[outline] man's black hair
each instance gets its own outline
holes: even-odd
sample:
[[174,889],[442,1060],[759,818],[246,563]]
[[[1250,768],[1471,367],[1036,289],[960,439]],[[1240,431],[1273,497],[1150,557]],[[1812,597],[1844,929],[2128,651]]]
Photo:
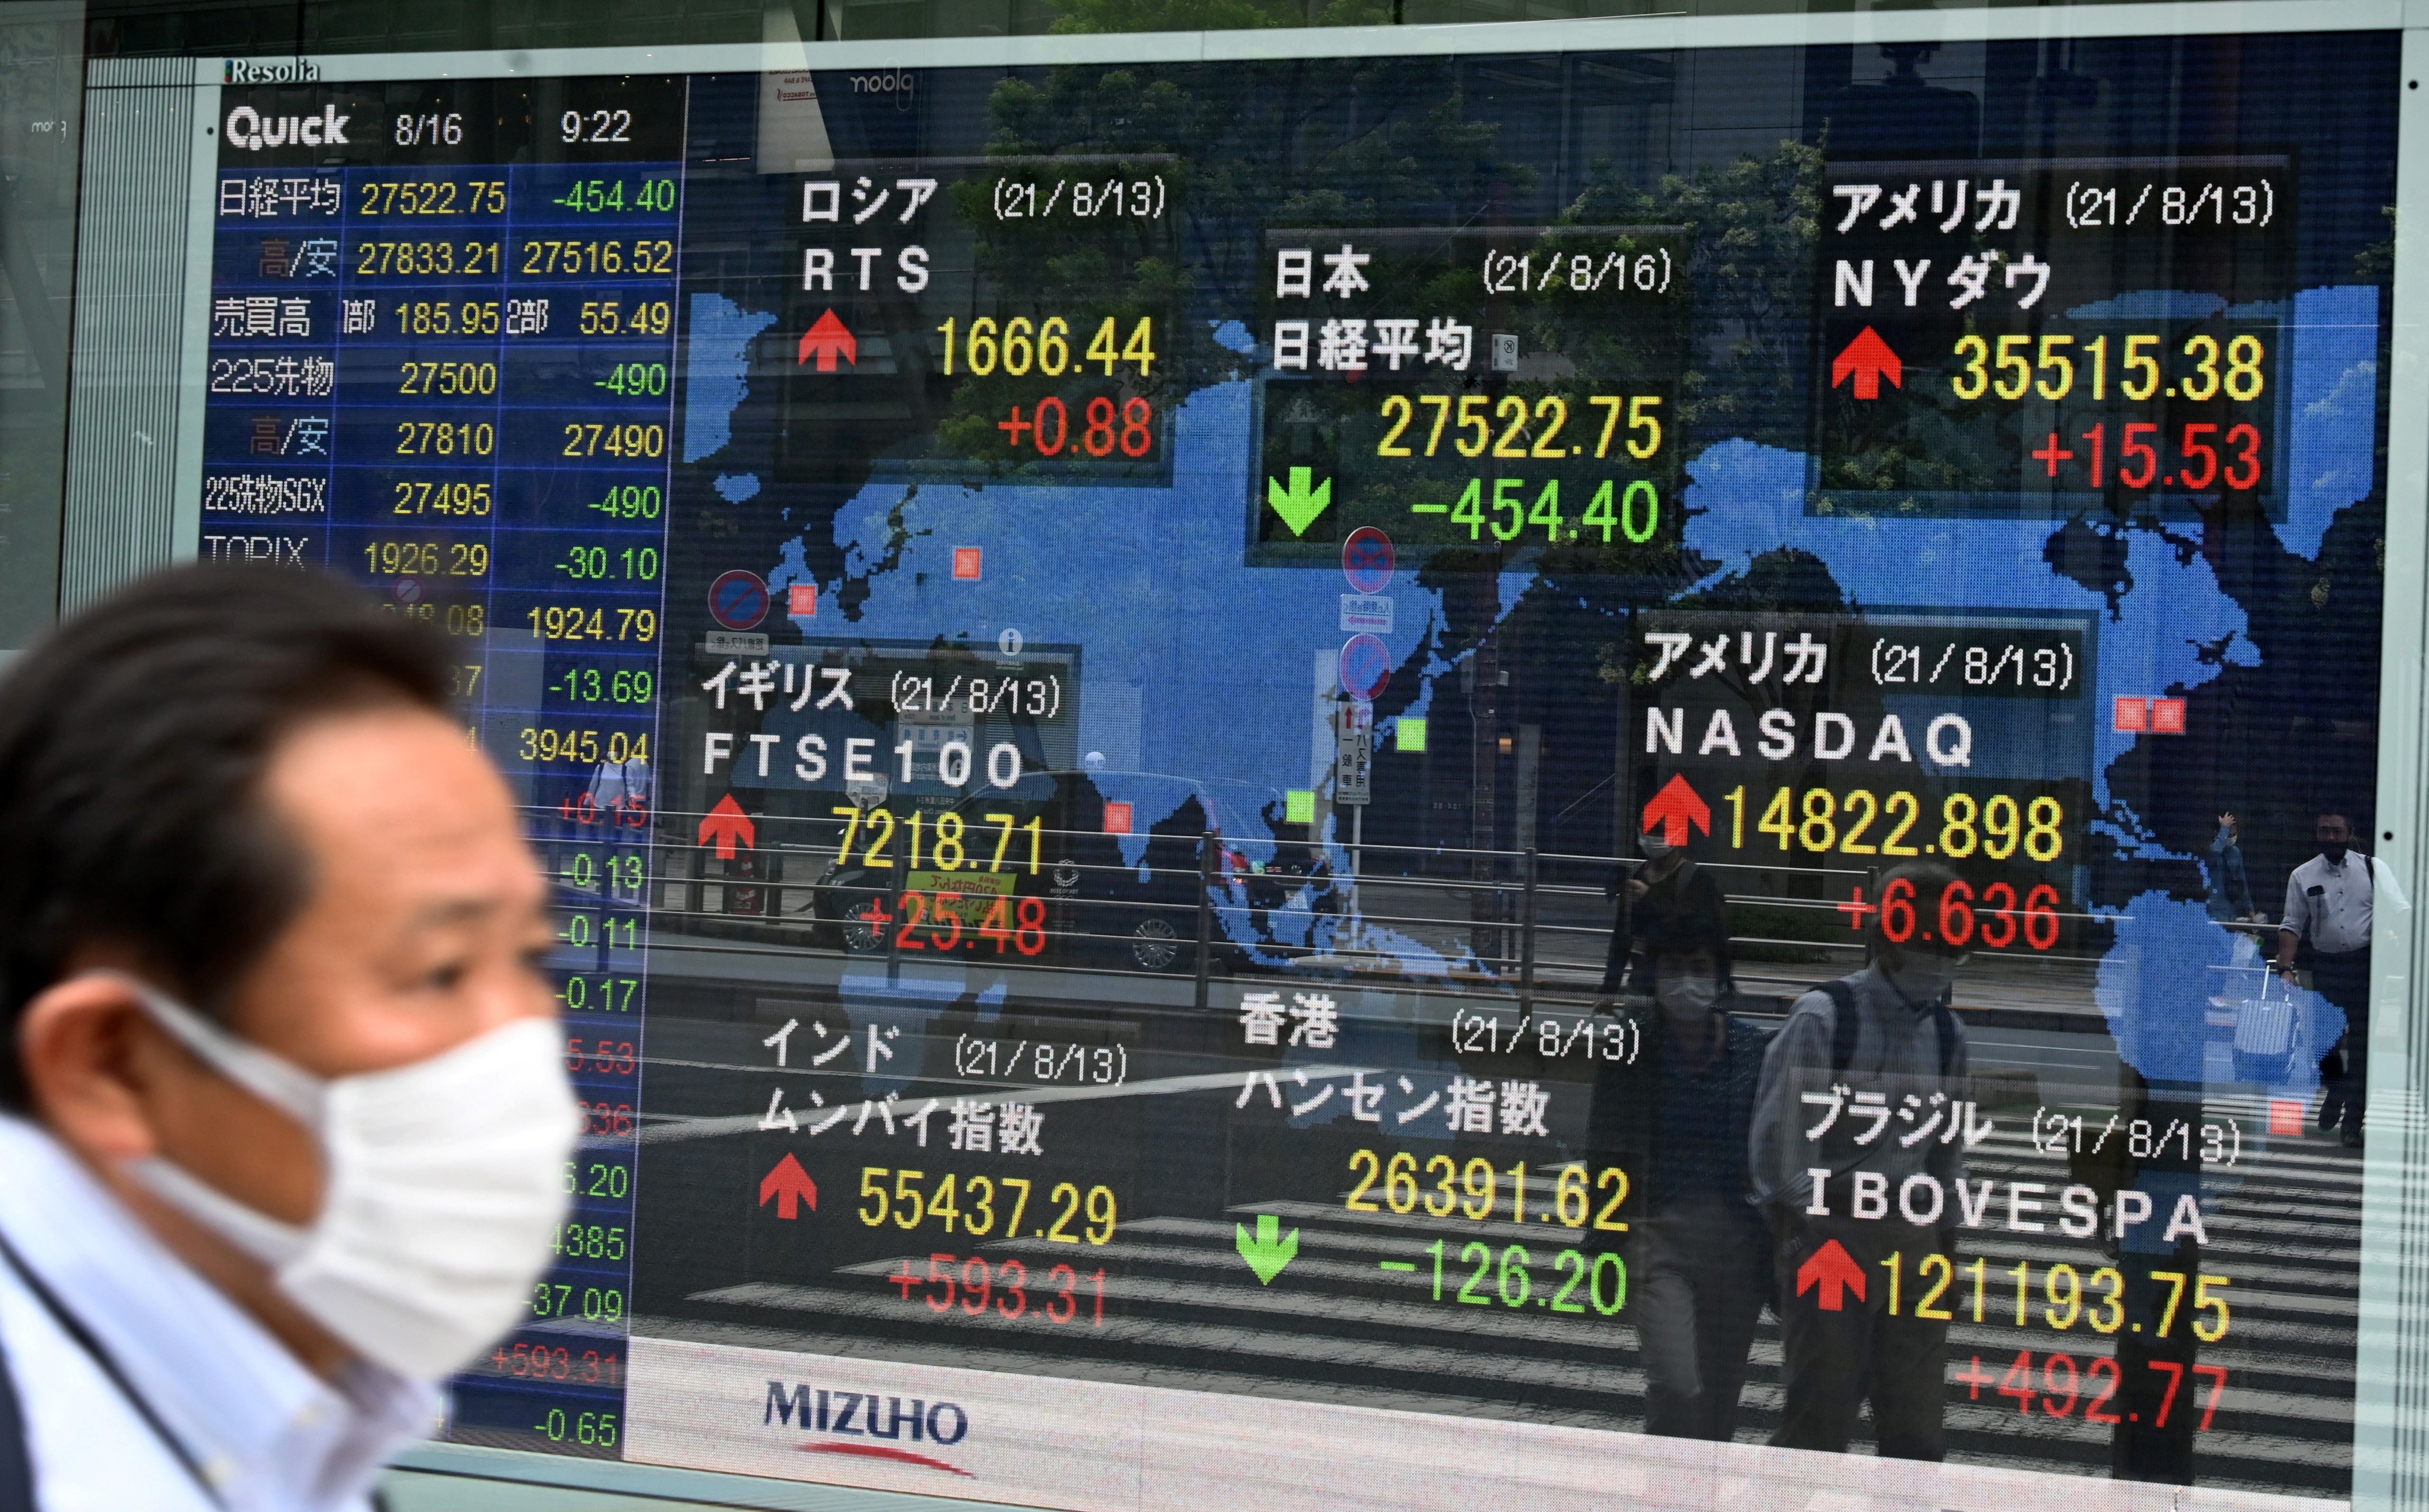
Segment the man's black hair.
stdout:
[[1648,994],[1653,990],[1660,957],[1709,952],[1713,959],[1718,979],[1726,985],[1734,979],[1730,933],[1727,919],[1722,912],[1692,909],[1658,917],[1636,937],[1638,989]]
[[0,682],[0,1106],[25,1106],[14,1027],[28,1002],[57,981],[73,951],[98,944],[127,952],[191,1004],[211,1012],[300,909],[311,888],[306,857],[261,804],[263,775],[285,734],[316,718],[389,703],[443,712],[448,708],[448,650],[429,628],[381,611],[331,576],[255,566],[176,567],[138,579],[76,613],[12,664]]

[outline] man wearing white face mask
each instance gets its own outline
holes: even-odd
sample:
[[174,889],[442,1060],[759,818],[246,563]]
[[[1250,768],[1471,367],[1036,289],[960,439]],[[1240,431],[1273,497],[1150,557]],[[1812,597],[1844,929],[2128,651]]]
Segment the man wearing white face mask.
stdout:
[[1682,846],[1672,846],[1661,827],[1641,835],[1638,843],[1645,858],[1643,864],[1616,883],[1617,906],[1601,992],[1606,998],[1614,998],[1626,989],[1635,943],[1650,935],[1670,932],[1678,922],[1724,916],[1725,897],[1717,882],[1690,858]]
[[1879,1455],[1929,1460],[1944,1457],[1946,1322],[1891,1312],[1883,1259],[1895,1253],[1915,1268],[1931,1253],[1954,1267],[1963,1147],[1957,1124],[1970,1076],[1964,1034],[1949,1007],[1950,991],[1966,954],[1926,934],[1953,872],[1934,863],[1908,863],[1885,875],[1867,938],[1870,964],[1798,998],[1766,1053],[1749,1142],[1753,1181],[1774,1226],[1783,1332],[1786,1403],[1774,1446],[1844,1452],[1869,1393]]
[[159,573],[88,608],[12,666],[0,694],[0,1505],[285,1512],[356,1507],[388,1452],[434,1424],[436,1384],[514,1323],[547,1260],[578,1126],[540,959],[553,943],[546,888],[522,841],[511,795],[451,716],[446,647],[320,575],[219,566]]
[[1668,919],[1638,940],[1642,966],[1628,1003],[1644,1050],[1631,1063],[1600,1065],[1595,1096],[1652,1105],[1654,1111],[1634,1165],[1645,1193],[1629,1260],[1635,1274],[1634,1310],[1646,1376],[1646,1432],[1725,1442],[1732,1439],[1750,1348],[1773,1280],[1768,1231],[1749,1197],[1747,1138],[1766,1038],[1753,1024],[1726,1011],[1733,996],[1727,916],[1717,912]]

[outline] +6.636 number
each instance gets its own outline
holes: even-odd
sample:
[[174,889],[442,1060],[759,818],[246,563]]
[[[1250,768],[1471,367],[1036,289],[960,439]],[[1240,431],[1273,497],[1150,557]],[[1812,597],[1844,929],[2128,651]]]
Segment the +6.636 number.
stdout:
[[[1940,895],[1935,920],[1917,916],[1916,891],[1910,879],[1897,878],[1884,889],[1879,906],[1881,933],[1901,945],[1918,935],[1927,943],[1936,937],[1954,947],[1968,947],[1976,941],[1991,949],[2006,949],[2016,943],[2020,930],[2016,889],[2008,882],[1995,882],[1982,889],[1978,903],[1972,884],[1961,880],[1950,881]],[[2057,945],[2060,930],[2059,896],[2054,886],[2045,883],[2033,886],[2023,899],[2021,931],[2026,945],[2037,950],[2050,950]],[[1868,912],[1859,885],[1852,900],[1837,907],[1849,917],[1852,929],[1862,930]]]

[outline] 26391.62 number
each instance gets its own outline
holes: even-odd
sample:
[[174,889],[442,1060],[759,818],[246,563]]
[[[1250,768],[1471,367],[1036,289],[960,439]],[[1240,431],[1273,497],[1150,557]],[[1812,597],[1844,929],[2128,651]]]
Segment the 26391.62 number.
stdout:
[[[1385,1160],[1373,1150],[1352,1151],[1348,1162],[1351,1172],[1363,1174],[1344,1200],[1347,1210],[1367,1212],[1382,1210],[1367,1194],[1380,1181],[1386,1205],[1394,1213],[1411,1213],[1421,1205],[1431,1217],[1450,1217],[1455,1210],[1479,1223],[1491,1219],[1501,1200],[1499,1175],[1511,1175],[1508,1221],[1525,1223],[1528,1178],[1524,1161],[1501,1173],[1483,1157],[1474,1157],[1461,1168],[1448,1155],[1435,1154],[1425,1161],[1421,1174],[1436,1183],[1429,1193],[1419,1184],[1420,1170],[1414,1154],[1400,1151]],[[1553,1218],[1563,1226],[1583,1230],[1591,1218],[1595,1230],[1626,1233],[1629,1225],[1618,1217],[1631,1187],[1627,1172],[1618,1167],[1605,1167],[1589,1182],[1588,1167],[1579,1162],[1562,1166],[1555,1182]],[[1599,1211],[1595,1211],[1595,1193],[1603,1194]]]

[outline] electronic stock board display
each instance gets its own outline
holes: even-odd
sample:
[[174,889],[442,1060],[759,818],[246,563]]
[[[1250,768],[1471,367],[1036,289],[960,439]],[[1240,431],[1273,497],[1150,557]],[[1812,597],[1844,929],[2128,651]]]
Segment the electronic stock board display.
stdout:
[[[1248,1496],[1279,1505],[1448,1506],[1485,1493],[1704,1505],[1812,1487],[1975,1507],[2173,1481],[2203,1496],[2341,1499],[2351,1492],[2361,1166],[2311,1110],[2351,1002],[2268,971],[2285,884],[2324,808],[2371,832],[2397,68],[2390,38],[2355,34],[894,68],[416,72],[410,58],[228,70],[217,90],[199,553],[334,569],[451,637],[468,727],[517,784],[562,901],[566,1055],[590,1120],[553,1272],[523,1326],[453,1385],[445,1437],[464,1442],[1086,1509]],[[1860,964],[1872,933],[1969,950],[1921,1073],[1764,1060],[1789,1003]],[[1724,1044],[1656,1011],[1664,950],[1725,957],[1739,1027]],[[1667,847],[1712,879],[1730,944],[1612,948],[1682,887]]]

